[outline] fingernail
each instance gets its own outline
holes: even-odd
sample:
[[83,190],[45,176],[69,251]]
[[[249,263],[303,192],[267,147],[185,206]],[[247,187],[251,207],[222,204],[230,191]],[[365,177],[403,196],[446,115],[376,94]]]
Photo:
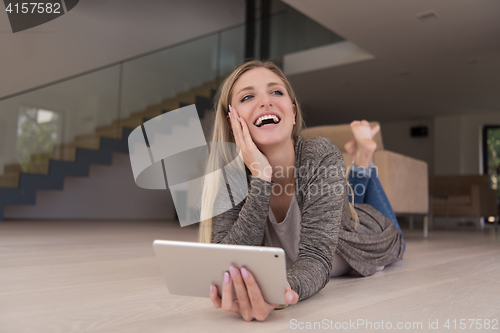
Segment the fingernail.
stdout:
[[226,272],[224,274],[224,282],[225,284],[229,284],[229,274],[230,273]]
[[214,289],[213,285],[210,285],[210,293],[213,293]]
[[230,266],[229,270],[232,277],[237,277],[238,273],[236,268],[232,266]]
[[293,301],[294,297],[294,296],[291,292],[289,295],[289,303],[291,303]]
[[245,268],[241,268],[241,270],[240,270],[242,275],[244,279],[247,279],[249,276],[248,272]]
[[231,112],[229,110],[228,115],[230,119],[231,117]]
[[[229,109],[231,113],[233,110],[234,109],[230,106],[232,105],[229,105]],[[237,118],[241,123],[241,120],[239,116],[237,116]]]

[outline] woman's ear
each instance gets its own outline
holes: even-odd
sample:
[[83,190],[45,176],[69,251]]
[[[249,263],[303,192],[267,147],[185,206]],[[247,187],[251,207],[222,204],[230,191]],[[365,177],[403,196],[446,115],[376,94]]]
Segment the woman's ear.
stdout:
[[295,126],[296,122],[296,106],[297,105],[293,104],[294,119],[293,125],[294,124]]

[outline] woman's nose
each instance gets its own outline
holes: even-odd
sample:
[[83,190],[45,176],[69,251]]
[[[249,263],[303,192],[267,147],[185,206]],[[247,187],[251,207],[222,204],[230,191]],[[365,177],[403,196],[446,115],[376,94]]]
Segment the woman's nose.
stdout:
[[263,108],[268,106],[272,106],[272,102],[268,95],[266,93],[265,98],[264,96],[260,102],[260,107]]

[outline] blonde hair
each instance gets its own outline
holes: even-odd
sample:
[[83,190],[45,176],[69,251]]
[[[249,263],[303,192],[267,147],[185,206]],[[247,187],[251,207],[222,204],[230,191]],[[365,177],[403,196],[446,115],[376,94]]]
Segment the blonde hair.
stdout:
[[[245,63],[234,70],[223,82],[220,86],[215,96],[214,103],[215,118],[211,137],[213,142],[217,143],[230,142],[234,143],[235,140],[228,123],[226,119],[228,113],[234,86],[237,80],[245,73],[255,68],[265,68],[270,70],[275,74],[280,77],[288,93],[292,102],[295,106],[296,114],[295,118],[296,122],[291,133],[293,139],[296,141],[304,125],[301,108],[296,98],[296,96],[288,80],[282,71],[274,62],[268,61],[263,62],[258,60],[254,60]],[[214,205],[217,194],[220,189],[220,184],[223,183],[221,173],[215,172],[223,167],[227,167],[234,157],[230,150],[223,147],[220,149],[211,149],[204,181],[201,206],[201,222],[199,232],[199,242],[211,243],[212,234],[212,215],[214,211]],[[233,167],[245,168],[243,162],[237,166],[233,162]]]

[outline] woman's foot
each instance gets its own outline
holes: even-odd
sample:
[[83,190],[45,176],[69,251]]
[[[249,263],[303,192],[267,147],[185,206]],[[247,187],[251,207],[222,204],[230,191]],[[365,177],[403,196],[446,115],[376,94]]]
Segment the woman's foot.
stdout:
[[344,147],[346,151],[350,156],[353,161],[357,150],[356,141],[357,140],[350,140],[352,141],[348,141],[344,146]]
[[346,151],[351,157],[354,163],[358,165],[363,167],[368,168],[370,163],[372,159],[373,154],[377,146],[375,142],[372,138],[380,129],[380,125],[377,125],[372,128],[371,129],[369,123],[365,120],[360,121],[353,121],[350,125],[354,135],[355,139],[350,141],[346,143],[344,147]]

